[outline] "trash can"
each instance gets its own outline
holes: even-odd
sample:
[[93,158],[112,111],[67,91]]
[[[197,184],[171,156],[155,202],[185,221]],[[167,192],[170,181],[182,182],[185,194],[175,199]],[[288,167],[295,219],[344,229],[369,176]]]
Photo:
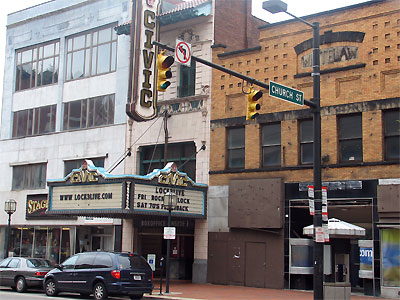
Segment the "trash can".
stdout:
[[324,282],[323,287],[324,299],[335,300],[350,300],[351,298],[351,287],[350,283],[344,282]]

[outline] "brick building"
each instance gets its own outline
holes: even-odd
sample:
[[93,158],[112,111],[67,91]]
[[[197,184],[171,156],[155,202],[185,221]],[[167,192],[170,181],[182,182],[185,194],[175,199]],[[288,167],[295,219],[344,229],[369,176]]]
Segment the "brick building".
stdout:
[[[400,136],[400,19],[399,14],[400,1],[371,1],[303,17],[307,22],[320,22],[321,63],[322,181],[328,189],[328,216],[365,228],[366,234],[360,239],[333,236],[325,248],[325,282],[345,281],[354,289],[372,295],[395,296],[400,288],[400,278],[395,273],[399,265],[387,263],[399,252]],[[212,86],[209,199],[209,234],[208,279],[211,283],[234,284],[259,287],[312,289],[311,238],[303,234],[303,228],[313,222],[308,210],[307,185],[313,182],[312,125],[312,113],[310,109],[270,97],[267,90],[260,101],[261,109],[256,120],[246,121],[246,93],[250,88],[244,81],[214,69]],[[221,45],[214,45],[213,62],[267,83],[271,80],[304,91],[306,99],[312,99],[312,29],[296,19],[262,26],[258,46],[236,51],[227,50]],[[341,263],[347,271],[338,280],[336,269]],[[361,253],[373,253],[367,258]]]

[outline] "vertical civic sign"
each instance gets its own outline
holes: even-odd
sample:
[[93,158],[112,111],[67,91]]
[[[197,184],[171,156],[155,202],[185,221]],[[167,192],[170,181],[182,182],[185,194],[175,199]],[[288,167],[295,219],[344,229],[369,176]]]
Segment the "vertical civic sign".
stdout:
[[151,42],[158,41],[159,37],[157,17],[160,7],[161,0],[132,0],[131,42],[130,69],[129,81],[128,102],[126,108],[126,112],[129,117],[137,121],[144,121],[152,119],[156,117],[157,98],[156,81],[156,65],[157,49]]

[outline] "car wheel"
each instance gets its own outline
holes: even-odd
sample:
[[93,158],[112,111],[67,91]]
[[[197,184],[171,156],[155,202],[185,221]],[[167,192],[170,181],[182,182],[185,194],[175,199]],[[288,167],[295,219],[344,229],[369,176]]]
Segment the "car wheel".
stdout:
[[27,287],[25,278],[23,277],[18,277],[17,281],[16,282],[16,291],[20,293],[25,292]]
[[56,296],[58,292],[56,288],[56,284],[54,280],[52,279],[50,279],[46,281],[45,286],[45,292],[47,296]]
[[133,295],[128,296],[131,298],[129,299],[139,300],[143,298],[143,293],[139,294]]
[[94,299],[98,300],[107,299],[108,295],[105,285],[101,282],[100,282],[96,284],[93,289],[93,295]]

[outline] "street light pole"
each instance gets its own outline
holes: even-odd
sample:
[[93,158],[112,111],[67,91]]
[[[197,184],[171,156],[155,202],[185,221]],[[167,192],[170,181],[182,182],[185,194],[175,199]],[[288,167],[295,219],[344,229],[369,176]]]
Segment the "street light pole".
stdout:
[[7,239],[5,251],[5,257],[8,257],[9,248],[10,244],[11,228],[10,223],[11,225],[11,216],[16,210],[16,201],[13,199],[8,199],[10,200],[6,200],[5,203],[4,209],[5,211],[8,215],[7,237]]
[[8,257],[9,247],[10,243],[11,227],[10,229],[11,217],[11,213],[8,213],[8,220],[7,233],[7,237],[6,250],[5,257]]
[[322,185],[321,162],[321,118],[320,95],[320,47],[319,24],[318,22],[313,22],[312,24],[286,11],[287,9],[287,4],[280,0],[271,0],[263,2],[263,9],[264,9],[272,13],[284,12],[296,19],[313,28],[313,69],[312,73],[313,81],[313,94],[312,105],[307,104],[312,108],[313,116],[313,170],[314,190],[315,212],[313,219],[314,233],[314,249],[313,256],[314,262],[313,266],[314,274],[313,278],[314,300],[323,300],[323,243],[317,242],[316,239],[316,229],[322,227]]
[[[169,288],[170,270],[170,256],[171,240],[169,239],[167,239],[167,251],[166,270],[166,293],[169,293]],[[170,204],[168,207],[168,227],[171,227],[171,212],[172,208]]]
[[321,162],[321,118],[320,95],[320,51],[319,28],[319,23],[315,21],[312,25],[313,31],[313,70],[312,74],[313,80],[313,98],[312,100],[315,105],[313,109],[313,130],[314,136],[313,141],[313,164],[314,186],[315,216],[313,216],[314,234],[314,274],[313,278],[314,300],[318,300],[323,299],[323,243],[316,241],[316,228],[322,227],[322,185]]
[[[168,228],[172,227],[171,226],[171,213],[172,209],[176,206],[176,202],[177,198],[176,194],[172,192],[167,192],[164,196],[164,206],[167,206],[168,212]],[[169,293],[170,269],[170,257],[171,239],[167,238],[167,250],[166,271],[166,291],[167,295]]]

